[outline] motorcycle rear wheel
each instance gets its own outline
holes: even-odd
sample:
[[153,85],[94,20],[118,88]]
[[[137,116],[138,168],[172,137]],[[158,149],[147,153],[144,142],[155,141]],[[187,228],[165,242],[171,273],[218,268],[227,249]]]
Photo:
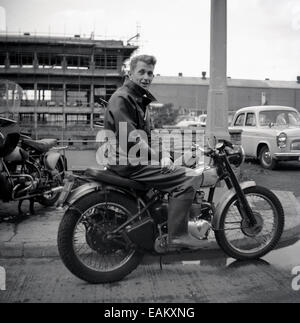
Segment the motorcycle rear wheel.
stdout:
[[250,227],[247,221],[243,221],[237,206],[237,198],[235,195],[228,203],[221,215],[220,222],[220,226],[219,230],[215,232],[216,239],[219,245],[224,252],[231,257],[240,260],[248,260],[261,258],[273,249],[281,238],[284,226],[284,212],[281,204],[277,197],[269,190],[263,187],[257,186],[243,190],[259,225],[256,229]]
[[[66,267],[76,276],[80,279],[93,284],[105,283],[109,283],[121,280],[128,275],[139,265],[144,255],[133,247],[129,247],[114,243],[113,241],[109,242],[103,239],[103,233],[107,230],[113,230],[137,212],[137,206],[135,202],[116,192],[111,192],[106,196],[100,192],[94,192],[85,196],[69,208],[63,217],[58,230],[58,249],[62,260]],[[89,228],[86,224],[85,221],[93,222],[95,226]]]

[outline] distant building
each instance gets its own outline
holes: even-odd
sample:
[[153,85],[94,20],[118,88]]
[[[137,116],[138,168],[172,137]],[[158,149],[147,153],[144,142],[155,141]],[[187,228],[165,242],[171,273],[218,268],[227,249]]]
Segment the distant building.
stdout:
[[[294,107],[300,111],[300,80],[294,82],[290,81],[254,80],[241,80],[228,78],[228,103],[229,111],[235,111],[240,108],[244,107],[264,104],[273,105],[284,105]],[[155,77],[151,87],[151,91],[156,97],[158,101],[165,104],[172,103],[175,109],[179,109],[179,114],[198,114],[205,113],[207,108],[208,93],[209,87],[209,79],[204,77],[185,77],[181,75],[177,77],[161,76]]]
[[[0,35],[0,79],[16,83],[24,90],[20,106],[15,108],[14,112],[24,130],[30,130],[35,137],[56,136],[60,139],[62,133],[65,140],[88,139],[95,139],[93,132],[93,121],[103,114],[102,99],[107,101],[114,92],[123,82],[123,64],[133,53],[138,48],[129,44],[124,45],[122,41],[110,40],[95,40],[94,37],[88,38],[82,38],[78,35],[71,37],[52,37],[34,36],[27,33],[21,36],[15,35]],[[10,93],[6,93],[3,98],[9,100]]]

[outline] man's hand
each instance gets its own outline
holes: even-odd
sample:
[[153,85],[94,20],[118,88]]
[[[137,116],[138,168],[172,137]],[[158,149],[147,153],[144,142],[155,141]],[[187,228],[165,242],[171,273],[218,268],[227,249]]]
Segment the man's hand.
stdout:
[[161,172],[164,174],[173,172],[175,169],[176,168],[174,164],[170,158],[171,157],[165,157],[161,159],[161,168],[162,168]]

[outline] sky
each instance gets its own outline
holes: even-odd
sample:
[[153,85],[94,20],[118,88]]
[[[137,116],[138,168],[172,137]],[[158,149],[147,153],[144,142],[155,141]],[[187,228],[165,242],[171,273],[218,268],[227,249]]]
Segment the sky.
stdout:
[[[155,55],[158,61],[155,73],[167,76],[174,76],[181,72],[185,76],[201,76],[202,71],[206,71],[209,77],[210,55],[210,0],[154,0],[148,1],[130,0],[0,0],[0,31],[5,31],[11,33],[20,33],[29,32],[33,34],[58,35],[70,35],[79,34],[89,37],[93,31],[97,37],[104,39],[120,39],[125,41],[140,32],[140,54],[145,53]],[[227,42],[227,75],[232,78],[249,79],[265,79],[294,81],[300,73],[300,0],[227,0],[228,37]]]

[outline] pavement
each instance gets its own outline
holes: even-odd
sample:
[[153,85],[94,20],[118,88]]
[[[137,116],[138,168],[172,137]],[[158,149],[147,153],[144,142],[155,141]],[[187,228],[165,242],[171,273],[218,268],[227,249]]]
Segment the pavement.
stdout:
[[[35,204],[36,215],[32,215],[18,223],[11,223],[7,221],[0,223],[0,258],[31,258],[58,257],[57,242],[56,242],[58,227],[63,214],[63,210],[52,207],[46,208]],[[295,243],[300,239],[300,203],[291,191],[272,191],[277,195],[281,202],[285,212],[285,229],[277,248],[282,248]],[[6,204],[0,203],[0,218],[12,216],[17,214],[17,203],[8,203]],[[203,243],[203,250],[207,251],[210,253],[221,252],[212,233],[208,240]],[[147,260],[151,259],[150,255]]]

